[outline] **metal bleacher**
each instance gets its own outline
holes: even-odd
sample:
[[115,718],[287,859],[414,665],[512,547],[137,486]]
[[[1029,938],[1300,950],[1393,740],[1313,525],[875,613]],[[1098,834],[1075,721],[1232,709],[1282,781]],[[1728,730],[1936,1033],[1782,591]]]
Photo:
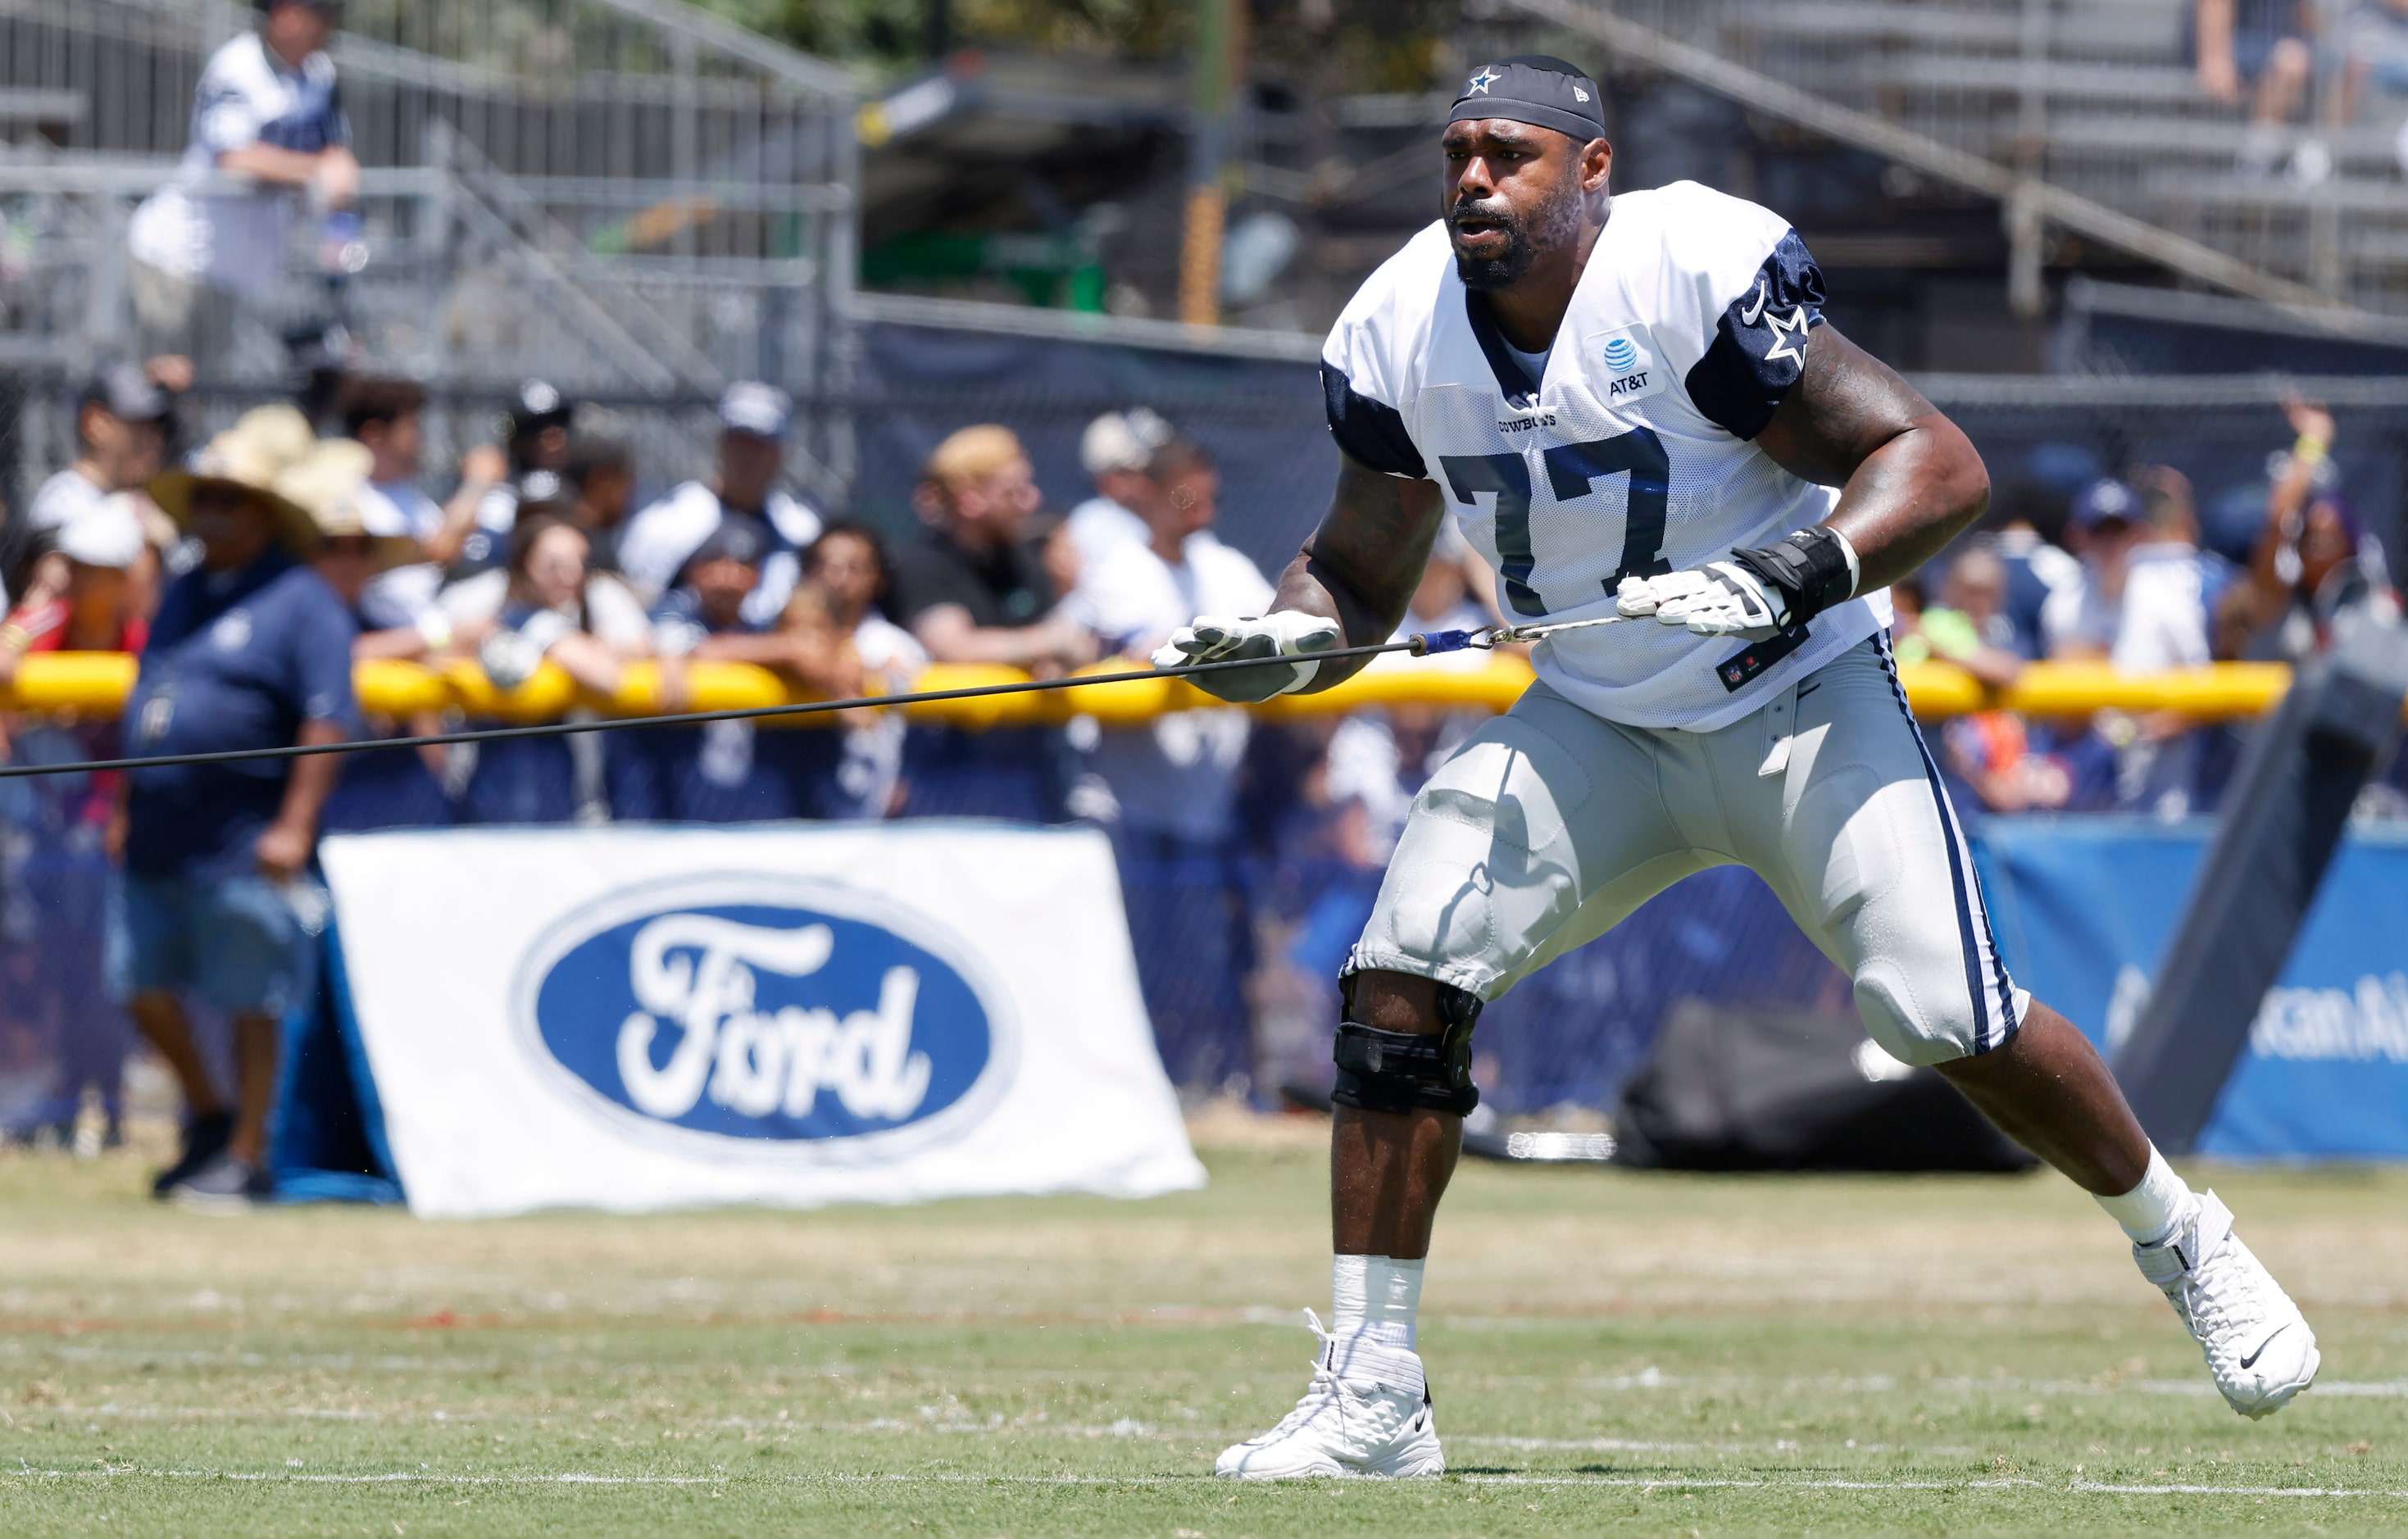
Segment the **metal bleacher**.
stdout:
[[[709,404],[730,378],[767,378],[788,387],[804,406],[793,467],[816,494],[838,495],[852,477],[848,314],[857,240],[855,88],[843,72],[675,0],[351,0],[333,50],[364,171],[358,264],[339,275],[325,265],[309,223],[280,279],[222,356],[198,360],[205,425],[214,425],[289,378],[295,327],[339,320],[365,366],[422,378],[434,396],[430,449],[439,455],[484,435],[493,410],[524,376],[543,376],[580,398],[615,406],[644,462],[674,476],[701,467],[715,435]],[[214,48],[256,21],[253,7],[220,0],[0,0],[0,360],[9,366],[0,490],[19,498],[71,449],[59,382],[133,345],[125,226],[138,201],[177,175],[197,73]]]
[[[1498,0],[1490,7],[1565,27],[1760,109],[2013,202],[2014,188],[2030,195],[2020,256],[2037,266],[2044,225],[2060,226],[2163,263],[2189,279],[2300,308],[2338,306],[2408,314],[2408,194],[2394,148],[2408,99],[2370,91],[2355,122],[2331,132],[2317,126],[2335,81],[2332,49],[2323,49],[2315,97],[2272,147],[2272,170],[2242,169],[2246,109],[2209,99],[2186,58],[2183,0]],[[2293,151],[2312,137],[2329,152],[2329,172],[2300,175]],[[2323,0],[2329,37],[2347,0]]]

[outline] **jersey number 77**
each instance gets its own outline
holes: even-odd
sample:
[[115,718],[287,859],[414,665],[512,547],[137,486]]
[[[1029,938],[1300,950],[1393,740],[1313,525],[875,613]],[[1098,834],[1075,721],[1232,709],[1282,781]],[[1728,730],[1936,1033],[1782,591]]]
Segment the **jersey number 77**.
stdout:
[[[1565,506],[1591,494],[1598,478],[1627,473],[1626,533],[1619,568],[1602,586],[1610,596],[1625,577],[1663,575],[1671,569],[1663,553],[1668,516],[1670,460],[1659,437],[1641,426],[1613,437],[1550,447],[1542,455],[1554,498]],[[1496,541],[1505,595],[1516,615],[1536,618],[1549,613],[1549,605],[1529,583],[1535,563],[1530,532],[1531,479],[1526,461],[1517,452],[1440,458],[1455,500],[1472,506],[1479,492],[1496,494]]]

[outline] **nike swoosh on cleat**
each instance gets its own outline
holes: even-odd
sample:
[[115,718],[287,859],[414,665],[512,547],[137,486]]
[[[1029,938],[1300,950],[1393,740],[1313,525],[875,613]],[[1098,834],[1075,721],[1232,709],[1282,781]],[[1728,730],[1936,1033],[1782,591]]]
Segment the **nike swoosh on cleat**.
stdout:
[[2265,1339],[2255,1351],[2240,1360],[2240,1366],[2244,1369],[2251,1368],[2273,1340],[2288,1328],[2287,1324],[2279,1327]]

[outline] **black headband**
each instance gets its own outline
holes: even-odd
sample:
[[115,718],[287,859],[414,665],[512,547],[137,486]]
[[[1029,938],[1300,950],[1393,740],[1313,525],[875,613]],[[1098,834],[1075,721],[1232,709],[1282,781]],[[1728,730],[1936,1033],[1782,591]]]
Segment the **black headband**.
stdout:
[[1602,93],[1595,81],[1568,62],[1546,55],[1519,55],[1484,64],[1471,74],[1453,106],[1448,122],[1494,118],[1521,122],[1563,133],[1580,143],[1605,136]]

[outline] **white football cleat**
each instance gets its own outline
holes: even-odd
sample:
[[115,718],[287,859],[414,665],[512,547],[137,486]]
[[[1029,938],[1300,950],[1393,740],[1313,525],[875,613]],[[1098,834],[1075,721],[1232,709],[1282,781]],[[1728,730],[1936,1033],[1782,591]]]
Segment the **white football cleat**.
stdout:
[[1313,1477],[1411,1477],[1441,1475],[1445,1470],[1422,1362],[1415,1351],[1354,1339],[1342,1342],[1322,1330],[1318,1317],[1306,1312],[1321,1345],[1310,1387],[1296,1407],[1270,1431],[1224,1450],[1216,1461],[1215,1474],[1222,1477],[1258,1479]]
[[2201,1347],[2215,1385],[2236,1412],[2255,1419],[2273,1413],[2314,1381],[2321,1362],[2315,1336],[2298,1307],[2232,1230],[2232,1215],[2212,1191],[2200,1195],[2192,1218],[2158,1244],[2132,1247],[2141,1272],[2163,1290]]

